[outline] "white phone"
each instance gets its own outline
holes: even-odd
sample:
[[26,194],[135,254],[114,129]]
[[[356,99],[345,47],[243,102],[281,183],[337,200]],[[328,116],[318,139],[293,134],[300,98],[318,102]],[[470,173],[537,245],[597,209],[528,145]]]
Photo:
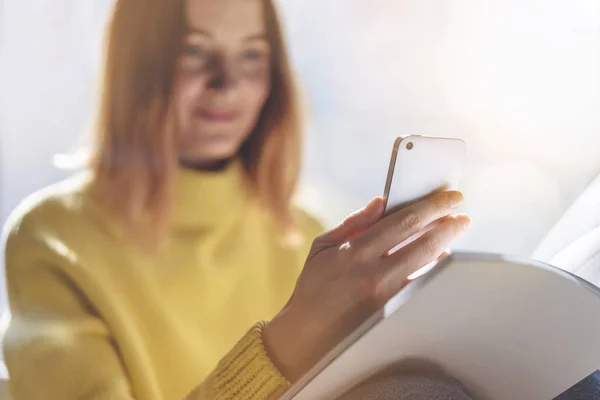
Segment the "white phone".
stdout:
[[460,139],[424,136],[418,135],[409,135],[396,138],[393,149],[388,172],[384,194],[386,205],[386,215],[420,200],[438,191],[447,190],[457,190],[466,158],[466,146],[464,141]]

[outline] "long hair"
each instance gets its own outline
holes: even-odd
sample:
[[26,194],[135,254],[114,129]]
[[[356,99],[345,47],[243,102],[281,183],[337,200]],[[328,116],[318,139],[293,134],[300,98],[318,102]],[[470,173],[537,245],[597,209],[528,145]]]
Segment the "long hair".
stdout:
[[[96,141],[90,160],[90,167],[93,177],[94,196],[117,217],[123,226],[134,233],[142,231],[161,232],[168,226],[171,214],[174,174],[178,165],[174,113],[171,109],[175,70],[187,28],[184,0],[117,0],[107,28],[104,74],[101,83],[100,103],[94,128]],[[279,19],[273,0],[263,0],[268,39],[272,48],[271,89],[255,128],[239,151],[250,191],[271,214],[283,230],[293,229],[293,214],[290,206],[299,176],[301,120],[298,98]]]

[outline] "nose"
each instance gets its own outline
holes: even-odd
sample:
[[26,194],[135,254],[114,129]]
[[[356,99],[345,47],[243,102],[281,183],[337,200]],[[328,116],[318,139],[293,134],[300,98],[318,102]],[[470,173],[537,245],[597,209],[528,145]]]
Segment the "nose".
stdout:
[[221,90],[230,88],[235,86],[239,79],[238,74],[236,70],[236,66],[231,61],[225,60],[222,56],[221,58],[215,59],[213,63],[210,80],[209,81],[209,88],[214,89],[219,89]]

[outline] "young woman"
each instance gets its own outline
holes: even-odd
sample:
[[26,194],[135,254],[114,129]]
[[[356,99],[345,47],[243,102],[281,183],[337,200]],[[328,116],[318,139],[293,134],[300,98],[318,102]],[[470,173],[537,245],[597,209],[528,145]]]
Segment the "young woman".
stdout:
[[[3,345],[14,400],[158,399],[271,399],[282,393],[338,341],[401,287],[409,274],[439,256],[448,243],[469,225],[468,216],[449,216],[462,200],[460,192],[443,193],[384,219],[382,199],[377,198],[335,228],[313,240],[322,230],[315,220],[290,204],[297,180],[302,116],[278,20],[272,0],[116,0],[107,33],[106,59],[95,143],[87,172],[30,196],[13,214],[5,232],[7,277],[12,320]],[[418,240],[390,256],[387,250],[427,227],[435,226]]]

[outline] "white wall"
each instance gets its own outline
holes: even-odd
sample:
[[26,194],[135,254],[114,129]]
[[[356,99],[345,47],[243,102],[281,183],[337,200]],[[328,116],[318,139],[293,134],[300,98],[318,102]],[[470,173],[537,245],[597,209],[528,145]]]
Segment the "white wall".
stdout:
[[[112,1],[103,0],[0,0],[0,106],[0,224],[3,224],[10,211],[24,196],[50,183],[64,178],[66,173],[55,168],[51,163],[53,154],[73,150],[84,133],[86,123],[89,118],[100,43],[100,34],[107,8]],[[4,305],[4,297],[0,296],[0,311]],[[3,287],[3,275],[0,283]]]
[[[412,132],[465,138],[469,151],[469,168],[463,187],[468,199],[467,209],[475,220],[472,230],[457,247],[528,255],[569,204],[600,169],[600,0],[282,0],[294,59],[305,84],[312,106],[311,128],[307,135],[304,201],[330,224],[382,192],[391,144],[397,135]],[[111,0],[3,0],[0,52],[0,221],[4,221],[10,211],[25,194],[65,176],[51,165],[52,154],[72,150],[84,132],[89,117],[102,23]]]
[[457,246],[462,248],[529,254],[562,212],[600,169],[600,2],[596,0],[457,0],[450,1],[348,0],[290,1],[285,2],[294,53],[313,100],[313,127],[309,139],[309,164],[306,181],[315,185],[313,205],[333,222],[382,191],[391,143],[397,135],[412,132],[463,137],[467,142],[471,164],[463,186],[468,200],[467,209],[475,220],[472,230]]

